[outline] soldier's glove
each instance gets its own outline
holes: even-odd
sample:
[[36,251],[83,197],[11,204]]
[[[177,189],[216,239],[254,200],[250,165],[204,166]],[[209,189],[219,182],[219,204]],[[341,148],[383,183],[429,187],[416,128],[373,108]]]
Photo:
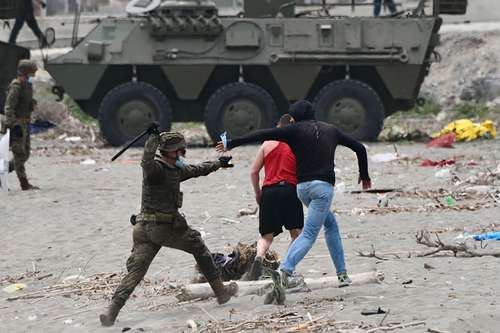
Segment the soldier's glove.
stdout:
[[21,126],[17,125],[13,127],[12,126],[11,133],[12,137],[18,138],[22,138],[23,136],[23,132]]
[[220,163],[222,168],[229,168],[234,167],[234,164],[230,163],[229,163],[232,158],[232,156],[222,156],[218,159]]
[[147,132],[149,135],[154,134],[158,134],[160,133],[158,127],[159,127],[159,123],[158,122],[154,122],[147,128]]

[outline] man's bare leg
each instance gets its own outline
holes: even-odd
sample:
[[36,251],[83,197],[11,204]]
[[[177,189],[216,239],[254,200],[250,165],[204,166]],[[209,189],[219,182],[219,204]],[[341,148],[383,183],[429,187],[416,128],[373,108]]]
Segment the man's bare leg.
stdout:
[[247,281],[258,280],[262,272],[262,266],[266,253],[269,249],[273,241],[274,235],[271,233],[260,236],[262,237],[257,241],[257,251],[255,259],[249,271],[245,275],[242,279]]
[[257,241],[257,250],[256,257],[260,257],[264,258],[271,245],[273,241],[274,237],[272,233],[271,233],[260,236],[262,237]]

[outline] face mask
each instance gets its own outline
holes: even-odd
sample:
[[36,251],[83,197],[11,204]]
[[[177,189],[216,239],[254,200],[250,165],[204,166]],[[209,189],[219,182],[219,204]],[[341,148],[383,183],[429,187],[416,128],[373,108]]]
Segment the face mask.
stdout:
[[178,156],[176,162],[175,161],[175,166],[179,168],[184,168],[185,164],[184,162],[184,158],[180,156]]
[[28,84],[33,84],[33,76],[29,76],[27,79]]

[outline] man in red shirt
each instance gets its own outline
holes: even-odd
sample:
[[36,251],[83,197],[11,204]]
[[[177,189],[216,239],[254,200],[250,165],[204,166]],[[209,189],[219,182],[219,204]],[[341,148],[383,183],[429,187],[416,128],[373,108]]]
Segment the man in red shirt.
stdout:
[[[297,196],[296,187],[297,183],[295,155],[286,143],[277,141],[265,141],[260,148],[251,169],[251,181],[255,194],[256,201],[259,205],[259,232],[261,236],[257,243],[257,252],[255,260],[250,270],[243,279],[248,280],[257,280],[262,272],[262,264],[266,253],[272,244],[274,237],[281,234],[283,225],[290,233],[292,243],[299,235],[303,227],[304,219],[302,205]],[[291,124],[293,120],[289,114],[285,114],[280,119],[277,127],[283,127]],[[260,186],[259,173],[264,166],[265,176],[262,186]]]

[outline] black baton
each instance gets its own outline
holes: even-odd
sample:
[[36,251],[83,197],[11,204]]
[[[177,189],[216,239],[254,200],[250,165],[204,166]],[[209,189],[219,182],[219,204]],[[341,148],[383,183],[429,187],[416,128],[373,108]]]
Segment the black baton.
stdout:
[[136,137],[131,141],[122,149],[111,158],[111,161],[113,161],[117,159],[120,156],[135,143],[141,139],[141,138],[147,134],[148,134],[149,129],[150,128],[146,129],[142,132]]

